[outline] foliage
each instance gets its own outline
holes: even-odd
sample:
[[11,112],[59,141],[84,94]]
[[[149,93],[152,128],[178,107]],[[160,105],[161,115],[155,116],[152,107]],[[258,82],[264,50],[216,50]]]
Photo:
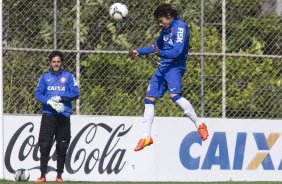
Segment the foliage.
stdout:
[[[157,66],[155,62],[158,58],[151,56],[142,57],[138,60],[133,60],[122,54],[80,54],[80,76],[79,80],[81,89],[80,102],[80,114],[134,116],[141,116],[143,112],[143,102],[145,95],[148,81],[155,71]],[[86,0],[81,2],[80,13],[80,37],[79,41],[81,50],[110,51],[126,51],[132,48],[146,46],[154,42],[159,34],[159,30],[152,16],[155,7],[164,1],[156,0],[145,0],[141,1],[127,0],[122,1],[129,6],[129,15],[125,21],[115,22],[109,19],[108,8],[114,1],[102,0],[96,1]],[[226,85],[227,117],[244,118],[281,118],[281,59],[259,58],[227,57],[226,62]],[[282,55],[281,45],[282,31],[281,17],[274,14],[261,14],[262,0],[248,1],[247,6],[245,0],[227,0],[227,23],[227,53]],[[36,48],[53,49],[54,45],[53,5],[51,1],[19,0],[3,0],[3,34],[5,47]],[[33,98],[39,76],[48,69],[47,53],[4,51],[4,113],[40,113],[41,105]],[[218,56],[201,57],[191,56],[187,62],[187,70],[183,78],[183,95],[192,103],[198,114],[208,117],[222,117],[222,58]],[[75,1],[68,1],[58,0],[57,30],[57,49],[76,50],[76,33],[77,25]],[[222,7],[218,0],[204,1],[205,12],[204,21],[204,52],[211,53],[221,53],[221,15]],[[200,0],[189,1],[183,0],[166,0],[165,2],[173,4],[180,11],[180,17],[188,23],[191,30],[191,47],[190,52],[199,53],[201,47],[200,12]],[[182,112],[169,98],[167,94],[156,105],[157,116],[183,116]],[[65,69],[75,73],[77,69],[76,53],[66,53],[66,59]],[[201,95],[201,84],[204,90],[203,97]],[[200,107],[204,103],[204,110]]]
[[[228,107],[228,116],[234,117],[249,118],[256,118],[266,114],[270,115],[274,118],[278,118],[282,115],[280,113],[281,107],[281,101],[279,96],[277,95],[281,89],[280,83],[282,76],[281,72],[277,73],[276,67],[282,67],[281,63],[268,58],[256,58],[251,61],[247,58],[232,58],[228,60],[227,67],[227,90],[228,96],[227,101]],[[240,51],[240,53],[247,53],[251,52],[261,54],[263,46],[259,41],[253,38],[251,47],[246,51]],[[271,103],[267,103],[267,98],[271,98]],[[237,68],[238,69],[235,73],[233,68]],[[264,111],[263,109],[269,109],[268,111]]]

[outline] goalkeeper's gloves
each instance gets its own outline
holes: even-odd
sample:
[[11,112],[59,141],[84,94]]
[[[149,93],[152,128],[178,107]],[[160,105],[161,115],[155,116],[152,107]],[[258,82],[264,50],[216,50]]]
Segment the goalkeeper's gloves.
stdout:
[[50,100],[47,101],[48,106],[49,105],[55,110],[59,113],[60,113],[64,112],[65,108],[63,104],[64,103],[54,102],[54,101],[50,99]]
[[62,98],[59,96],[54,96],[50,98],[52,99],[51,100],[54,102],[61,102]]

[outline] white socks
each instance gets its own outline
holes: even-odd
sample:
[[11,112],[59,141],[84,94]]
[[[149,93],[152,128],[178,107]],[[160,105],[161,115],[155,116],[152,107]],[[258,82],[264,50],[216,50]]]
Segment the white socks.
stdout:
[[151,137],[151,129],[154,117],[154,104],[145,104],[144,117],[142,133],[143,133],[142,138],[147,138]]
[[[144,118],[144,120],[142,126],[142,138],[147,138],[151,137],[151,130],[154,117],[154,112],[155,104],[151,104],[145,103]],[[182,97],[181,97],[174,102],[179,105],[182,109],[183,110],[185,115],[192,121],[193,121],[196,127],[197,128],[201,123],[200,119],[197,116],[190,102],[186,99]]]
[[192,121],[193,121],[196,127],[196,128],[200,125],[201,121],[200,120],[197,116],[190,102],[186,99],[182,97],[179,98],[179,99],[174,102],[179,105],[182,109],[183,110],[185,115]]

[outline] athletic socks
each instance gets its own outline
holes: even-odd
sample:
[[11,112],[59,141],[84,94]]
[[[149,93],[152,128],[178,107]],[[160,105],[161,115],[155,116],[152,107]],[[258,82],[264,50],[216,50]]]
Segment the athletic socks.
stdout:
[[[143,124],[142,131],[142,138],[147,138],[151,137],[151,130],[154,117],[154,114],[155,102],[152,101],[148,99],[145,99],[144,122],[143,120],[142,126]],[[190,102],[186,99],[178,95],[179,96],[176,96],[172,97],[172,100],[181,107],[184,112],[185,115],[195,124],[196,128],[201,124],[201,122],[199,118],[197,116]]]
[[40,178],[46,178],[46,174],[43,172],[41,172],[41,174]]
[[199,126],[201,122],[199,118],[197,116],[190,102],[186,99],[180,96],[174,96],[172,99],[173,101],[181,107],[184,112],[184,113],[190,120],[194,122],[195,126],[197,127]]
[[155,102],[151,101],[152,100],[145,99],[145,105],[144,116],[144,120],[142,124],[143,126],[142,133],[142,135],[143,133],[142,138],[147,138],[151,137],[151,129],[154,117],[154,112]]
[[57,172],[57,178],[62,178],[62,173],[61,172]]

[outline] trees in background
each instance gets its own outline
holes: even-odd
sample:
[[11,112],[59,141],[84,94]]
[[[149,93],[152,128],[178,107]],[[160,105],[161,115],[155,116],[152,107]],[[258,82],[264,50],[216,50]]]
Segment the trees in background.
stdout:
[[[80,84],[81,88],[80,103],[80,113],[92,115],[129,115],[138,116],[143,114],[143,102],[149,78],[154,72],[157,66],[155,56],[146,56],[137,61],[133,60],[122,54],[81,54],[80,71]],[[81,2],[80,35],[80,46],[82,50],[111,51],[121,51],[128,50],[133,47],[145,46],[154,42],[158,35],[159,30],[152,16],[152,12],[161,1],[155,0],[128,0],[123,2],[128,6],[130,11],[127,19],[121,22],[115,22],[108,17],[108,8],[113,1],[100,0],[96,1],[87,0]],[[228,57],[226,71],[227,99],[227,117],[236,118],[281,118],[281,59],[259,58]],[[240,0],[227,0],[227,52],[229,53],[281,55],[281,44],[282,30],[281,17],[273,14],[261,14],[261,0],[256,0],[248,2]],[[4,40],[5,47],[53,49],[53,25],[54,21],[52,1],[18,0],[5,0],[3,4]],[[43,71],[48,70],[48,53],[6,51],[4,57],[4,113],[39,113],[40,105],[34,98],[34,92],[39,77]],[[222,117],[222,66],[221,57],[215,56],[204,56],[204,116],[209,117]],[[57,29],[57,49],[76,50],[76,10],[75,1],[68,1],[58,0]],[[221,53],[221,1],[205,1],[204,29],[204,52],[211,53]],[[191,101],[199,115],[201,111],[201,71],[200,58],[192,55],[187,62],[187,71],[183,79],[183,95]],[[190,52],[200,52],[200,1],[175,0],[170,2],[180,10],[180,17],[189,23],[191,30],[191,47]],[[158,116],[183,116],[166,94],[165,99],[160,99],[156,107]],[[66,53],[66,69],[76,72],[75,53]]]

